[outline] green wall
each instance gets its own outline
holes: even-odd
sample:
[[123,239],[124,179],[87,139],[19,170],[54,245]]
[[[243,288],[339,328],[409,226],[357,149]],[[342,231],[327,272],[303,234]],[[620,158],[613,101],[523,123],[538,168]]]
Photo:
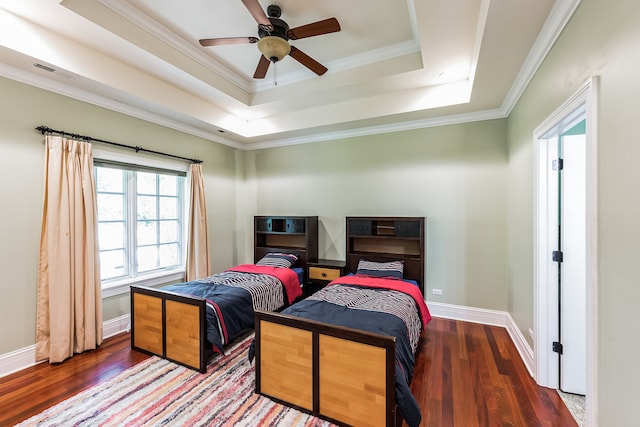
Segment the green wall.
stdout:
[[[320,220],[319,253],[322,258],[345,259],[345,217],[351,215],[390,215],[425,216],[427,220],[427,265],[426,274],[427,300],[498,310],[507,310],[506,241],[506,191],[507,157],[506,120],[489,121],[385,134],[257,151],[247,157],[247,169],[255,170],[257,178],[255,187],[256,211],[260,214],[318,215]],[[432,296],[432,288],[442,289],[443,296]]]
[[509,158],[508,178],[509,186],[508,211],[510,304],[513,317],[522,328],[532,324],[533,193],[533,130],[592,76],[600,76],[597,163],[597,289],[596,294],[597,344],[595,386],[597,418],[593,425],[622,427],[638,425],[636,405],[640,396],[636,386],[640,381],[640,365],[637,354],[640,347],[640,327],[635,317],[640,299],[640,284],[636,267],[640,258],[640,199],[637,188],[640,177],[637,122],[640,117],[639,51],[640,43],[640,3],[636,0],[583,0],[574,15],[526,90],[508,120]]

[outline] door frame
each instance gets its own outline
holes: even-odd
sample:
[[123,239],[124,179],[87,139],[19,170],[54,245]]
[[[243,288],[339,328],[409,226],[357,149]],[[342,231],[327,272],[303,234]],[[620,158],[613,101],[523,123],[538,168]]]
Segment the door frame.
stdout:
[[597,397],[597,310],[598,306],[597,295],[597,161],[597,124],[599,81],[598,77],[592,77],[586,82],[567,100],[533,131],[534,154],[534,276],[534,364],[535,380],[539,385],[557,389],[559,385],[557,355],[552,352],[552,342],[557,335],[557,283],[549,284],[547,280],[555,263],[551,261],[552,248],[548,238],[550,224],[547,220],[548,198],[547,184],[548,168],[542,161],[547,155],[547,144],[541,141],[542,137],[564,118],[584,104],[586,117],[586,286],[586,344],[587,358],[586,399],[587,425],[594,425],[596,419]]

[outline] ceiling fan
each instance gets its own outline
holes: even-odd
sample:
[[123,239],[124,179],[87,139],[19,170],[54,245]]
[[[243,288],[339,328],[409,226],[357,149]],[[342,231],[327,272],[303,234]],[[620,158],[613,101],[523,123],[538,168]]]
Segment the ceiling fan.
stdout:
[[241,0],[258,24],[258,37],[235,37],[200,39],[199,43],[203,46],[214,46],[234,44],[257,43],[261,55],[256,69],[252,78],[259,79],[264,78],[271,62],[276,63],[288,55],[318,75],[326,74],[327,68],[297,48],[289,44],[289,40],[295,40],[340,31],[340,25],[336,18],[330,18],[290,29],[288,24],[280,18],[282,9],[276,5],[268,6],[266,15],[257,0]]

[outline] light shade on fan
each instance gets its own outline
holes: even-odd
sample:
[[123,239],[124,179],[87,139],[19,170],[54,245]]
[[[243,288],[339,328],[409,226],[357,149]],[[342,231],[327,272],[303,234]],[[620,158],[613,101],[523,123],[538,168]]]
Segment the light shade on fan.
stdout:
[[280,37],[274,36],[265,36],[258,41],[257,45],[259,50],[263,55],[267,59],[272,62],[276,62],[281,60],[290,53],[291,47],[288,42],[284,39]]

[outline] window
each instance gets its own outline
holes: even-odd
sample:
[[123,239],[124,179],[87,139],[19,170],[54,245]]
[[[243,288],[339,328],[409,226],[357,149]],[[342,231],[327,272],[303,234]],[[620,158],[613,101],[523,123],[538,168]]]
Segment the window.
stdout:
[[98,237],[100,260],[100,272],[103,289],[114,286],[142,281],[151,277],[165,276],[169,273],[184,269],[186,233],[185,213],[186,205],[186,172],[98,160],[94,160],[97,199]]

